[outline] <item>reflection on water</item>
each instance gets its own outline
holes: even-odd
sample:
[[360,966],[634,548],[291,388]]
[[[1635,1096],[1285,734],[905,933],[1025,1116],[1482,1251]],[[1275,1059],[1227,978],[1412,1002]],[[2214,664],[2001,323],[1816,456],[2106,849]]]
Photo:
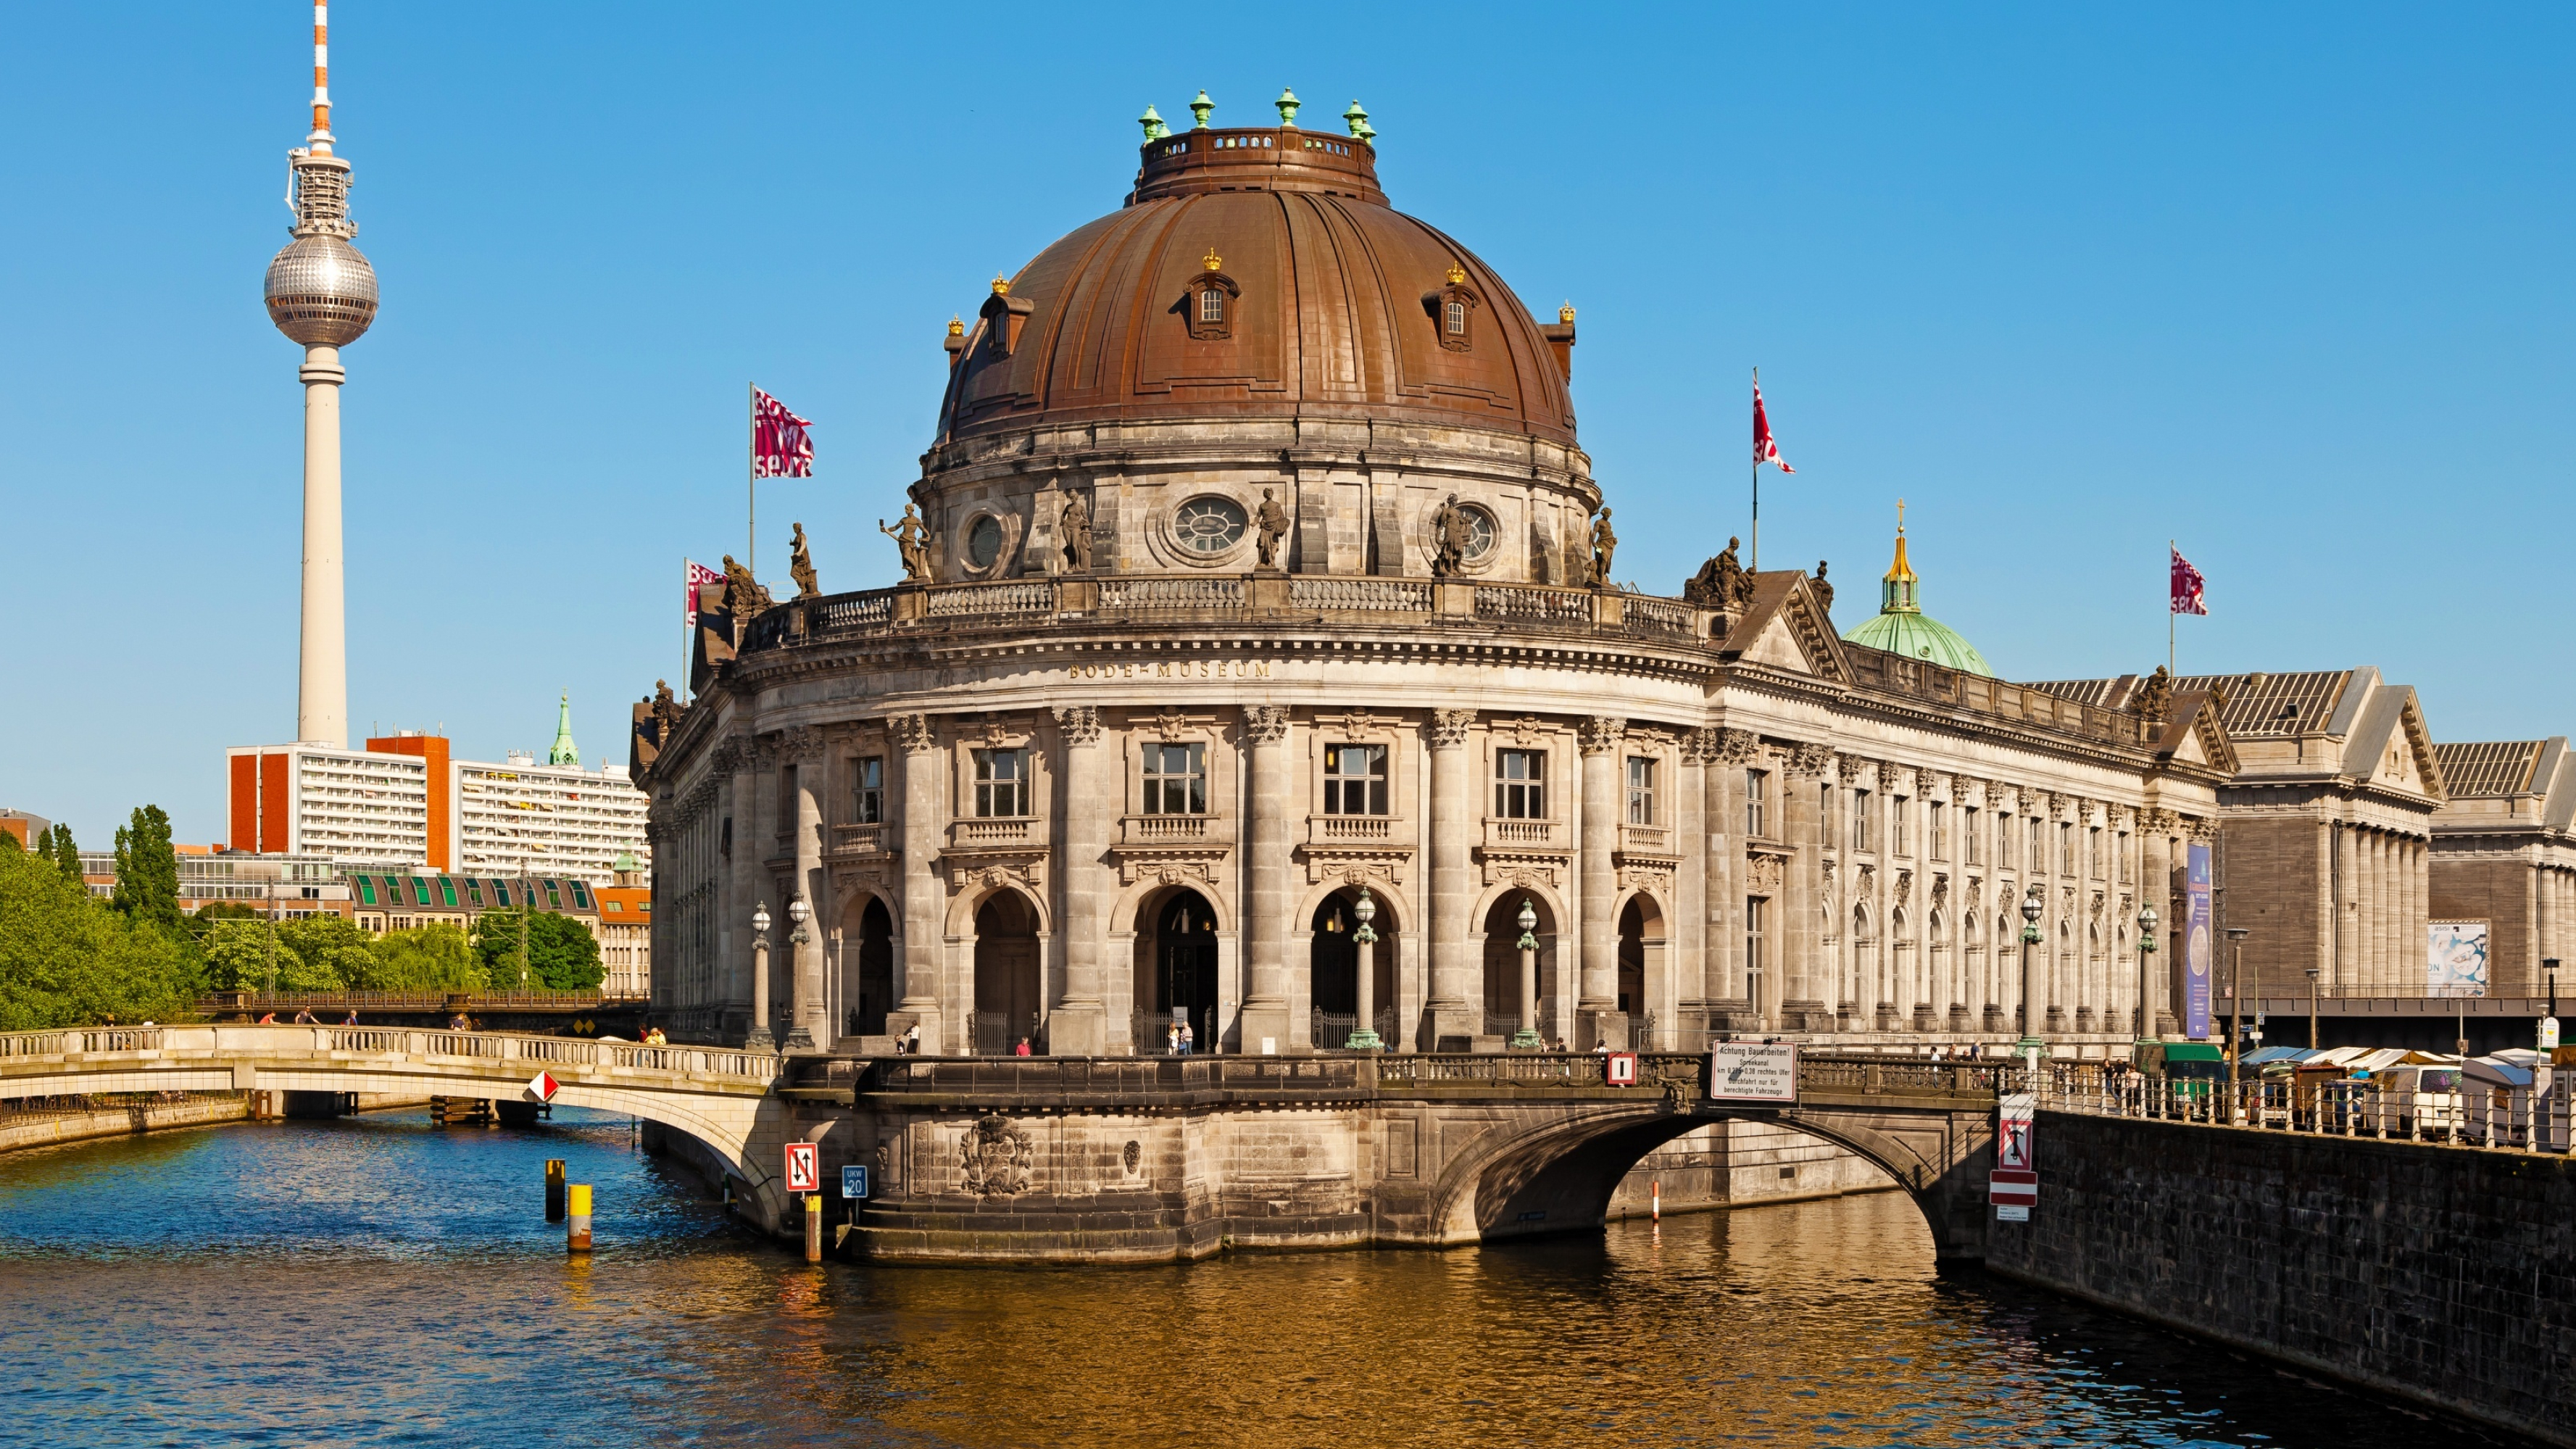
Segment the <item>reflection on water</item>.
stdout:
[[[2485,1440],[2007,1284],[1933,1277],[1926,1229],[1899,1194],[1619,1225],[1603,1237],[1451,1253],[1373,1252],[1226,1258],[1183,1268],[1076,1271],[817,1268],[740,1232],[690,1184],[638,1152],[627,1120],[567,1111],[555,1126],[528,1132],[432,1131],[422,1114],[182,1132],[0,1157],[0,1441],[40,1443],[748,1443],[1035,1445],[1688,1444],[1821,1438],[1847,1444],[2407,1444],[2433,1449]],[[567,1260],[560,1226],[542,1222],[542,1160],[555,1155],[598,1189],[597,1258]]]

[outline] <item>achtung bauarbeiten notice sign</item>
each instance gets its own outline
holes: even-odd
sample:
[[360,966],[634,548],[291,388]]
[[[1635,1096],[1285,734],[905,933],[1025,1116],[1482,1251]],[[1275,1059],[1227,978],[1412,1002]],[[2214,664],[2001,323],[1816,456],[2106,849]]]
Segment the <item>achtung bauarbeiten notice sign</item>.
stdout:
[[1708,1095],[1710,1102],[1778,1106],[1794,1105],[1797,1099],[1796,1049],[1795,1045],[1718,1042],[1712,1043]]

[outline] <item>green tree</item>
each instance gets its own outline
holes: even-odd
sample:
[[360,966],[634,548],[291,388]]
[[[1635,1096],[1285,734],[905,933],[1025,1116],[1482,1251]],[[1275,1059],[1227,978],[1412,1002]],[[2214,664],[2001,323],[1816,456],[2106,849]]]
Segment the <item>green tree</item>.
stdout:
[[489,980],[466,933],[452,924],[438,923],[424,927],[387,933],[370,944],[375,964],[361,984],[368,989],[391,990],[478,992],[487,988]]
[[208,983],[215,989],[268,990],[290,991],[328,991],[342,989],[346,984],[329,965],[306,961],[287,937],[286,929],[264,920],[219,919],[214,922],[205,941]]
[[596,988],[605,975],[596,937],[578,919],[539,911],[528,919],[526,970],[521,969],[521,909],[500,909],[483,913],[474,923],[472,947],[493,989],[586,990]]
[[56,823],[50,831],[51,855],[60,873],[75,885],[85,888],[79,854],[68,824]]
[[111,1014],[122,1022],[175,1020],[188,1010],[192,989],[187,961],[178,943],[160,930],[138,926],[89,895],[76,874],[67,879],[59,867],[59,853],[0,850],[0,1030],[33,1030],[100,1021]]
[[169,817],[157,804],[135,808],[129,826],[118,829],[115,836],[116,885],[110,903],[135,923],[148,923],[170,934],[182,930],[182,913],[178,904],[179,876]]
[[280,939],[295,950],[310,976],[328,978],[332,986],[325,989],[359,987],[375,971],[377,963],[369,933],[345,918],[332,914],[316,914],[280,923]]

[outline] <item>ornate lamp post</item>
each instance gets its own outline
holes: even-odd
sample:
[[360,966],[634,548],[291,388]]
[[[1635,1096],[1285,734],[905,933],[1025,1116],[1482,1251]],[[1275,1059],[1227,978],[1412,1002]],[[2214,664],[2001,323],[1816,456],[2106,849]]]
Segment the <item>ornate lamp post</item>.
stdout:
[[2040,1023],[2037,986],[2032,951],[2042,938],[2038,923],[2044,908],[2039,888],[2034,885],[2027,892],[2020,908],[2025,924],[2022,934],[2021,1010],[2024,1034],[2013,1050],[2029,1062],[2034,1072],[2043,1047],[2037,1031]]
[[[2310,992],[2309,1049],[2313,1051],[2320,1048],[2319,1011],[2320,967],[2310,965],[2305,972],[2309,982]],[[2465,1055],[2465,1041],[2460,1046]]]
[[[2538,1053],[2534,1066],[2533,1100],[2537,1104],[2545,1103],[2553,1082],[2553,1057],[2560,1040],[2560,1027],[2556,1007],[2556,976],[2560,963],[2559,958],[2543,958],[2541,964],[2547,976],[2548,1003],[2547,1013],[2537,1025],[2536,1042]],[[2542,1104],[2537,1111],[2545,1113],[2548,1109]]]
[[1522,933],[1517,944],[1520,956],[1519,1022],[1509,1045],[1516,1050],[1537,1050],[1543,1044],[1535,1029],[1537,986],[1536,955],[1538,944],[1534,931],[1538,919],[1533,904],[1525,895],[1516,919]]
[[768,931],[772,920],[765,903],[757,903],[751,923],[755,933],[754,948],[754,972],[752,986],[752,1021],[745,1043],[745,1051],[766,1052],[775,1051],[775,1042],[770,1029]]
[[2239,1017],[2243,1001],[2243,942],[2251,928],[2230,928],[2225,931],[2231,942],[2233,962],[2229,1020],[2229,1038],[2227,1051],[2228,1119],[2232,1124],[2235,1117],[2242,1040]]
[[1377,911],[1372,895],[1364,886],[1353,909],[1358,925],[1353,934],[1357,966],[1356,998],[1358,1025],[1345,1044],[1350,1050],[1373,1051],[1384,1049],[1382,1040],[1374,1030],[1374,994],[1373,947],[1377,938],[1371,924]]
[[[791,898],[786,909],[793,925],[790,936],[791,960],[796,959],[811,939],[807,924],[812,912],[808,905],[800,896]],[[789,1051],[812,1051],[818,1048],[808,1023],[800,1018],[792,1021],[785,1046]]]
[[2139,931],[2138,998],[2134,1037],[2140,1044],[2154,1041],[2154,996],[2151,979],[2151,961],[2157,949],[2156,936],[2160,916],[2151,903],[2142,907],[2137,920]]

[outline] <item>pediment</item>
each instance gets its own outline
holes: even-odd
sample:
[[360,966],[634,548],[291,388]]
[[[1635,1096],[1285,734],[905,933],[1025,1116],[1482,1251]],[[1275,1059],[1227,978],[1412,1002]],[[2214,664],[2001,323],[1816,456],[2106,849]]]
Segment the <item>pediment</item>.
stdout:
[[1730,632],[1724,649],[1738,658],[1774,668],[1840,682],[1850,677],[1838,640],[1832,632],[1828,615],[1813,592],[1807,576],[1795,570],[1759,573],[1752,599]]

